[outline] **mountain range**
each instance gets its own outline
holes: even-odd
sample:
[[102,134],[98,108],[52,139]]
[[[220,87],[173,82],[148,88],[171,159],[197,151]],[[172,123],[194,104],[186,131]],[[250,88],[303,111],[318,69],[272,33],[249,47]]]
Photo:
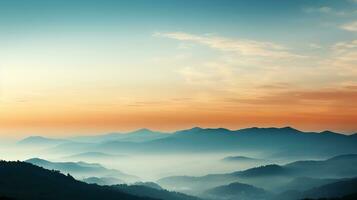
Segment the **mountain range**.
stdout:
[[[212,129],[206,129],[195,127],[195,128],[169,133],[156,132],[144,129],[125,134],[113,134],[72,138],[66,139],[66,142],[54,145],[45,151],[55,153],[61,152],[66,154],[71,153],[100,152],[114,155],[132,153],[158,153],[162,154],[179,153],[204,153],[221,152],[234,153],[244,151],[252,151],[264,154],[263,158],[293,158],[297,159],[316,158],[324,158],[344,154],[357,153],[357,139],[356,135],[345,135],[328,131],[320,132],[303,132],[290,127],[276,128],[251,128],[236,130],[230,130],[222,128]],[[43,143],[48,143],[48,141],[42,139]],[[34,145],[39,145],[39,142],[35,142]],[[24,140],[19,142],[24,144]]]

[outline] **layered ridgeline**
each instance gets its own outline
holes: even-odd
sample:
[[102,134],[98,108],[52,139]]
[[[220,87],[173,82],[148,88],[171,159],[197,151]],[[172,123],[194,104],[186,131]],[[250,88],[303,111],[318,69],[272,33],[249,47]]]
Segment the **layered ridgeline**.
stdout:
[[[162,189],[155,184],[149,183],[140,183],[128,185],[100,186],[96,184],[88,184],[75,180],[72,176],[62,174],[57,171],[49,170],[24,162],[12,162],[0,161],[0,199],[36,200],[47,199],[57,200],[64,199],[72,200],[76,199],[104,199],[109,200],[113,199],[130,200],[151,199],[174,200],[199,200],[198,198],[180,193],[167,191]],[[219,200],[248,199],[257,200],[261,199],[272,200],[288,200],[308,198],[354,199],[357,195],[356,191],[357,182],[357,178],[337,180],[327,184],[323,184],[304,191],[295,190],[291,190],[278,194],[266,191],[266,190],[247,184],[236,182],[211,188],[202,192],[201,196],[206,199]]]
[[291,190],[279,194],[268,192],[263,189],[255,187],[251,185],[239,183],[233,183],[226,185],[220,186],[210,189],[206,191],[201,195],[206,199],[223,200],[234,200],[238,199],[251,200],[287,200],[310,199],[316,199],[325,200],[329,199],[340,200],[346,199],[352,200],[356,199],[357,195],[356,184],[357,186],[357,178],[352,178],[352,179],[336,181],[335,182],[314,187],[305,191]]
[[[47,147],[46,152],[50,153],[79,154],[90,152],[97,152],[106,153],[110,155],[121,155],[129,153],[189,153],[196,152],[200,153],[235,152],[247,151],[264,152],[265,157],[283,158],[288,157],[302,158],[317,157],[327,157],[344,154],[357,153],[357,135],[353,135],[349,136],[328,131],[320,132],[304,132],[288,127],[282,128],[252,128],[237,130],[230,130],[221,128],[215,129],[208,129],[196,128],[170,133],[166,133],[156,132],[144,129],[129,133],[113,133],[105,135],[70,138],[53,143],[52,147],[48,147],[49,142],[42,138],[43,144]],[[19,146],[26,141],[26,145],[30,145],[29,138],[19,142]],[[33,146],[41,146],[42,142],[36,141]],[[54,139],[47,139],[51,141]]]
[[115,169],[108,169],[99,164],[95,163],[77,162],[51,162],[43,159],[37,158],[33,158],[25,161],[26,162],[42,167],[46,169],[55,170],[61,171],[61,172],[66,174],[68,173],[79,179],[87,179],[88,182],[92,180],[87,178],[91,177],[94,180],[93,176],[111,183],[111,184],[126,183],[131,183],[136,182],[140,180],[140,178],[136,176],[127,174]]
[[57,171],[45,169],[26,162],[12,162],[0,161],[0,199],[27,200],[79,200],[83,199],[90,200],[96,200],[100,199],[111,200],[162,200],[199,200],[198,198],[175,192],[171,192],[158,188],[148,187],[153,184],[139,183],[131,185],[100,186],[96,184],[89,184],[76,180],[70,175],[64,175]]
[[[299,161],[283,165],[268,165],[225,174],[213,174],[199,177],[187,176],[176,176],[163,178],[157,181],[163,187],[170,189],[206,197],[223,190],[224,189],[234,188],[239,183],[242,184],[247,184],[262,189],[260,193],[264,194],[264,199],[267,194],[266,191],[269,191],[273,193],[280,193],[286,191],[302,191],[339,181],[345,180],[352,177],[357,177],[357,154],[348,154],[334,157],[326,160],[316,161]],[[353,187],[357,192],[357,184]],[[233,183],[236,185],[229,185]],[[213,193],[212,191],[218,191]]]

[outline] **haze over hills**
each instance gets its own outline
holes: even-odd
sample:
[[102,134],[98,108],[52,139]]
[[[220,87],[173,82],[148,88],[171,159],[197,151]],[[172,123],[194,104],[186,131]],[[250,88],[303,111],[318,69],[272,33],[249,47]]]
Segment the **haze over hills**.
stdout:
[[82,181],[90,184],[105,185],[110,185],[123,184],[126,182],[118,178],[112,177],[88,177],[83,179],[82,180]]
[[80,178],[96,176],[101,177],[114,177],[125,182],[135,182],[141,180],[137,176],[129,175],[122,172],[118,170],[112,169],[108,169],[96,163],[74,162],[52,162],[42,159],[36,158],[34,158],[24,161],[47,169],[54,170],[58,170],[64,173],[68,173],[76,177]]
[[[357,142],[357,138],[353,135],[349,136],[328,131],[320,132],[303,132],[290,127],[276,128],[251,128],[236,130],[232,130],[221,128],[196,128],[167,133],[157,132],[144,129],[124,134],[116,133],[101,135],[55,139],[40,137],[30,137],[18,142],[15,147],[26,151],[33,146],[39,151],[28,151],[26,157],[45,156],[47,160],[36,158],[25,161],[45,168],[59,170],[64,173],[68,173],[85,182],[100,185],[113,185],[124,192],[134,194],[142,193],[149,194],[154,198],[165,197],[172,200],[197,198],[185,195],[197,196],[205,200],[229,200],[238,199],[255,200],[260,199],[273,200],[281,198],[285,199],[285,195],[296,198],[310,197],[308,191],[325,185],[347,180],[357,176]],[[141,180],[144,184],[135,184]],[[151,187],[148,181],[154,182]],[[57,162],[47,161],[56,160]],[[310,196],[314,198],[319,196]]]
[[163,138],[167,136],[169,134],[165,133],[151,130],[143,128],[132,132],[124,133],[111,133],[102,135],[90,136],[80,136],[71,138],[71,140],[79,142],[96,142],[96,143],[100,142],[113,141],[134,142],[141,142],[153,140]]
[[22,140],[18,141],[18,143],[16,144],[23,145],[36,146],[43,147],[57,145],[62,143],[71,142],[68,140],[62,139],[58,139],[48,138],[40,136],[31,136],[26,138],[25,138]]
[[262,199],[266,199],[270,198],[271,194],[263,189],[252,186],[251,185],[235,182],[227,185],[219,186],[210,189],[203,192],[203,196],[204,196],[208,199],[218,199],[216,200],[222,199],[226,200],[245,199],[255,199],[257,200]]
[[171,192],[151,183],[137,183],[130,185],[100,186],[96,184],[88,184],[75,180],[72,176],[62,174],[57,171],[49,170],[24,162],[12,162],[0,161],[0,197],[4,196],[8,198],[19,200],[49,200],[66,199],[70,200],[87,199],[102,199],[145,200],[200,200],[199,198],[175,192]]
[[144,153],[158,153],[162,154],[175,153],[207,153],[228,152],[233,153],[247,151],[262,153],[264,157],[285,158],[293,158],[297,159],[308,158],[324,158],[342,154],[357,153],[357,137],[330,132],[323,132],[319,133],[313,132],[303,132],[290,127],[278,128],[251,128],[236,130],[234,131],[222,128],[214,129],[205,129],[196,127],[191,129],[179,131],[172,133],[159,133],[144,129],[125,134],[121,134],[93,136],[83,140],[79,139],[75,142],[68,142],[60,144],[45,151],[70,153],[99,152],[111,154]]
[[142,199],[169,200],[302,200],[306,198],[357,198],[356,189],[357,167],[357,0],[94,0],[0,0],[0,162],[0,184],[0,199],[27,200],[138,200]]
[[261,159],[254,158],[243,156],[227,156],[229,157],[225,157],[223,160],[223,161],[232,162],[262,162],[265,160]]
[[94,161],[110,159],[116,159],[124,157],[123,155],[114,155],[101,152],[83,152],[85,153],[81,153],[68,156],[63,157],[63,159],[70,160],[90,160]]
[[166,188],[196,194],[197,192],[201,192],[210,188],[228,184],[234,182],[246,183],[272,191],[278,191],[282,187],[296,178],[300,177],[325,178],[345,178],[357,176],[357,169],[354,164],[357,162],[357,154],[353,155],[344,155],[321,161],[303,161],[295,162],[280,166],[281,165],[269,165],[252,168],[247,170],[224,174],[213,174],[199,177],[181,176],[168,177],[158,180],[159,184]]

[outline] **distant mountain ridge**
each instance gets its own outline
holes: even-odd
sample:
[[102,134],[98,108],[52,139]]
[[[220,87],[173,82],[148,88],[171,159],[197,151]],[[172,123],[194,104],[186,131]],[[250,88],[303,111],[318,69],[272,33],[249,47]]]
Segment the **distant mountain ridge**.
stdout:
[[121,155],[117,155],[109,154],[101,152],[85,152],[83,153],[75,154],[73,155],[64,157],[64,159],[77,160],[93,160],[110,159],[115,159],[120,158],[125,156]]
[[263,159],[251,158],[252,157],[242,156],[229,156],[227,157],[226,157],[222,159],[223,161],[232,162],[260,162],[264,161]]
[[197,152],[201,153],[220,152],[227,152],[232,153],[242,151],[259,151],[265,153],[264,157],[284,158],[289,157],[301,158],[322,157],[329,157],[342,154],[357,153],[357,137],[340,134],[329,131],[319,132],[304,132],[290,127],[276,128],[259,128],[255,127],[237,130],[232,130],[221,128],[209,128],[207,129],[196,127],[195,128],[173,132],[172,134],[151,131],[147,129],[143,129],[125,134],[114,134],[95,136],[71,138],[69,142],[61,143],[47,150],[50,152],[81,153],[86,152],[100,152],[110,154],[145,153],[188,153]]
[[150,130],[145,128],[141,129],[139,129],[131,132],[123,133],[110,133],[102,135],[86,136],[81,136],[70,138],[74,141],[81,142],[106,142],[112,141],[133,142],[141,142],[153,140],[163,138],[169,135],[166,133],[155,131]]
[[17,142],[17,144],[22,145],[56,145],[63,143],[70,142],[69,140],[63,139],[58,139],[48,138],[40,136],[31,136],[26,138],[25,138]]

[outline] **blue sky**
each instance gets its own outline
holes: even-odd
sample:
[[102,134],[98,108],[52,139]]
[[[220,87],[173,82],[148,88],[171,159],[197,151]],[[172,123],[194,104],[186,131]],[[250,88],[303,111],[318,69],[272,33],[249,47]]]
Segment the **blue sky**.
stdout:
[[[59,126],[65,127],[69,130],[76,129],[87,131],[84,127],[92,121],[98,120],[103,130],[139,128],[175,129],[199,125],[206,126],[223,126],[236,128],[254,125],[263,126],[293,125],[316,130],[327,124],[334,130],[352,131],[356,129],[357,116],[350,114],[352,110],[357,110],[355,88],[357,84],[356,58],[357,52],[357,2],[353,0],[252,0],[248,1],[168,0],[146,1],[142,0],[122,1],[63,0],[59,1],[14,0],[10,1],[0,0],[0,29],[1,107],[4,112],[0,116],[7,131],[16,125],[16,133],[28,128],[45,130]],[[161,119],[170,119],[165,127],[159,124]],[[218,115],[223,120],[214,122],[213,118]],[[187,111],[176,116],[177,109]],[[298,117],[307,114],[311,118],[302,119]],[[123,116],[129,117],[129,121],[121,120]],[[320,115],[328,116],[321,121]],[[92,114],[100,117],[92,119]],[[297,101],[289,97],[296,96]],[[18,111],[17,115],[9,114]],[[273,114],[279,111],[282,115]]]

